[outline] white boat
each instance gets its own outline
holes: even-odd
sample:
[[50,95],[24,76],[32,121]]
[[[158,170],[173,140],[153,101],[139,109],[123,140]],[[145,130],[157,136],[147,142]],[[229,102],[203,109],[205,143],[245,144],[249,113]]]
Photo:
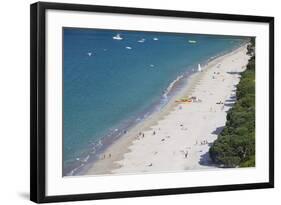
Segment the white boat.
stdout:
[[92,56],[92,52],[88,52],[88,54],[87,52],[88,56]]
[[192,43],[196,43],[198,42],[194,40],[190,40],[187,42]]
[[154,41],[160,40],[158,38],[154,37],[153,40],[156,40]]
[[140,43],[146,42],[145,41],[145,39],[143,37],[142,39],[137,41]]
[[127,49],[131,50],[132,48],[133,47],[126,46],[126,50]]
[[202,65],[198,64],[198,72],[201,72],[202,70],[201,66]]
[[115,35],[117,36],[113,36],[113,39],[116,40],[122,40],[123,39],[120,34]]
[[155,67],[154,64],[150,64],[150,67]]

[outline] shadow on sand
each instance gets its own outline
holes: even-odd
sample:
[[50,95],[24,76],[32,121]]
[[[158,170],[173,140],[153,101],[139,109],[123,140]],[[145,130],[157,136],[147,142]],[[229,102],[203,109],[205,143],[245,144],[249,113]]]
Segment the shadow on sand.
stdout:
[[[225,126],[220,126],[222,127],[217,127],[212,133],[212,134],[219,135],[222,131],[224,127]],[[212,143],[209,143],[209,145],[210,147]]]
[[[207,152],[203,154],[200,157],[199,164],[203,166],[214,167],[219,167],[218,165],[214,164],[210,157],[209,152]],[[217,135],[218,135],[223,131],[224,127],[225,126],[219,126],[221,127],[217,127],[212,133],[212,134]],[[211,147],[213,143],[208,143],[208,147],[210,148]]]
[[229,74],[234,75],[241,74],[241,72],[226,72]]
[[[199,164],[203,166],[213,167],[217,167],[217,165],[213,163],[213,162],[210,157],[209,152],[205,152],[207,153],[201,155],[200,157]],[[210,147],[212,144],[213,143],[209,143],[208,146]]]
[[224,106],[231,107],[233,107],[235,103],[235,100],[234,102],[228,103],[224,103]]

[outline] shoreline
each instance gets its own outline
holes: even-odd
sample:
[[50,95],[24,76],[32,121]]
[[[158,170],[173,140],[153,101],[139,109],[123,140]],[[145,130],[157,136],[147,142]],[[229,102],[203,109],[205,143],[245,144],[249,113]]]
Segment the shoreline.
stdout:
[[[152,113],[152,115],[148,117],[128,130],[129,131],[114,142],[101,153],[98,160],[87,166],[91,167],[85,171],[84,175],[97,175],[101,174],[124,173],[129,173],[132,171],[124,171],[124,167],[126,167],[127,156],[134,152],[134,147],[139,144],[142,140],[138,139],[139,132],[146,133],[151,132],[153,128],[158,126],[160,122],[165,121],[166,118],[173,114],[173,112],[177,112],[178,108],[181,104],[174,103],[176,99],[186,96],[190,96],[196,93],[196,89],[202,81],[209,74],[209,70],[219,64],[226,59],[231,57],[245,49],[246,45],[244,44],[238,48],[214,59],[205,64],[202,72],[193,73],[187,80],[187,83],[182,87],[180,91],[175,94],[163,108],[159,111]],[[172,171],[170,170],[164,169],[161,171]],[[136,172],[144,172],[140,170]],[[224,118],[224,123],[226,120]]]

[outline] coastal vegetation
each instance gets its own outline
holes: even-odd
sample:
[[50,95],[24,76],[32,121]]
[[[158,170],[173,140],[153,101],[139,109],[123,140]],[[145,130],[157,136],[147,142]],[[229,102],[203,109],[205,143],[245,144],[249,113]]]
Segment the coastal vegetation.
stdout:
[[227,115],[227,120],[226,125],[223,130],[218,137],[211,146],[209,151],[211,159],[213,160],[213,162],[222,167],[251,167],[255,166],[255,52],[255,40],[252,38],[247,48],[247,54],[251,56],[248,62],[247,67],[245,71],[241,73],[241,78],[239,84],[237,85],[236,100],[237,100],[235,104],[229,111]]

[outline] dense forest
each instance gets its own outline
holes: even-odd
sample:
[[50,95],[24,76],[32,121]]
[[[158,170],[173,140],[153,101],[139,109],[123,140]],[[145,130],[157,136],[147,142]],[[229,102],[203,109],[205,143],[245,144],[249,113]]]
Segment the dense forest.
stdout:
[[247,54],[251,56],[247,65],[247,69],[241,73],[241,78],[239,83],[237,86],[237,100],[235,104],[229,111],[227,115],[227,120],[226,125],[223,130],[218,137],[211,146],[209,151],[211,159],[213,160],[213,162],[222,167],[251,167],[255,166],[255,39],[252,38],[247,48],[248,52]]

